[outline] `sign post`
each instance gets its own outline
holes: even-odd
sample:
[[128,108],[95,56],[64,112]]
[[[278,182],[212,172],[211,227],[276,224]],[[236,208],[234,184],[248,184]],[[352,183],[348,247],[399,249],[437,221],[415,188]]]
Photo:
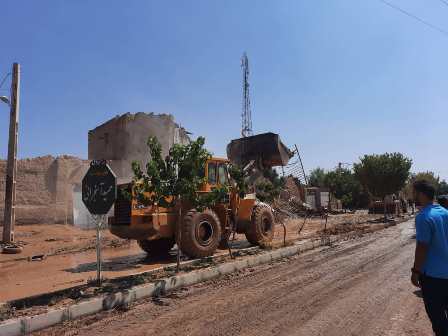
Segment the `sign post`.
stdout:
[[103,220],[103,217],[104,216],[100,215],[95,218],[96,226],[96,245],[97,265],[97,280],[99,287],[101,284],[101,278],[102,280],[101,271],[102,267],[101,248],[101,228]]
[[82,198],[83,202],[93,217],[96,227],[96,241],[97,263],[97,278],[98,286],[100,286],[102,278],[101,273],[101,227],[105,220],[106,216],[116,199],[117,190],[116,181],[116,176],[107,164],[105,160],[93,160],[87,172],[82,181]]

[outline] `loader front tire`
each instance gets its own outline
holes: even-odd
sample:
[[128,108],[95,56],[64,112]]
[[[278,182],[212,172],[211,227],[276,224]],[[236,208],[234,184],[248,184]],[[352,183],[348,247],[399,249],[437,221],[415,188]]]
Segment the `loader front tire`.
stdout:
[[219,219],[213,210],[207,209],[202,212],[192,209],[185,216],[183,220],[183,225],[181,235],[181,251],[191,258],[200,258],[210,256],[215,252],[219,244],[221,236],[221,227]]
[[275,221],[270,207],[265,204],[260,203],[253,210],[251,220],[246,230],[245,235],[247,239],[251,244],[256,245],[262,245],[271,242],[273,238],[274,234],[274,227]]
[[169,252],[173,247],[175,243],[174,239],[164,238],[163,239],[151,240],[141,240],[137,241],[138,244],[142,250],[143,250],[151,256],[167,256]]

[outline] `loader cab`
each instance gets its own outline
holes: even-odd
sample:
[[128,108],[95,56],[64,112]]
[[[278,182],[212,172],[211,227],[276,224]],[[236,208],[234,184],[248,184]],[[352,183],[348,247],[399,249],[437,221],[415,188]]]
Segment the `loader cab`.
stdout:
[[229,161],[227,159],[217,158],[212,158],[206,162],[205,169],[204,173],[206,178],[206,183],[204,186],[202,191],[206,192],[210,191],[214,188],[221,185],[230,185],[230,180],[228,170],[228,165]]

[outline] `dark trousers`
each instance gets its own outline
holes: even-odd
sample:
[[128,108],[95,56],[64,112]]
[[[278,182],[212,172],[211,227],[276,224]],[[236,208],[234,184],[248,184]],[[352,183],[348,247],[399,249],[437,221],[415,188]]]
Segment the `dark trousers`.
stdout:
[[448,279],[440,279],[422,275],[420,278],[420,282],[425,306],[426,311],[431,322],[434,333],[438,336],[448,336]]

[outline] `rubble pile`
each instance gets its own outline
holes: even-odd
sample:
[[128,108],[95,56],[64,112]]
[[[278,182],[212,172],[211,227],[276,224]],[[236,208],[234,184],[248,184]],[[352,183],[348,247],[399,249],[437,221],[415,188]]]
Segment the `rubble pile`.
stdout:
[[304,188],[297,179],[291,176],[287,176],[285,180],[285,185],[279,197],[273,201],[271,205],[274,211],[275,216],[278,221],[284,221],[287,219],[302,217],[304,217],[308,214],[311,209],[309,205],[304,202]]

